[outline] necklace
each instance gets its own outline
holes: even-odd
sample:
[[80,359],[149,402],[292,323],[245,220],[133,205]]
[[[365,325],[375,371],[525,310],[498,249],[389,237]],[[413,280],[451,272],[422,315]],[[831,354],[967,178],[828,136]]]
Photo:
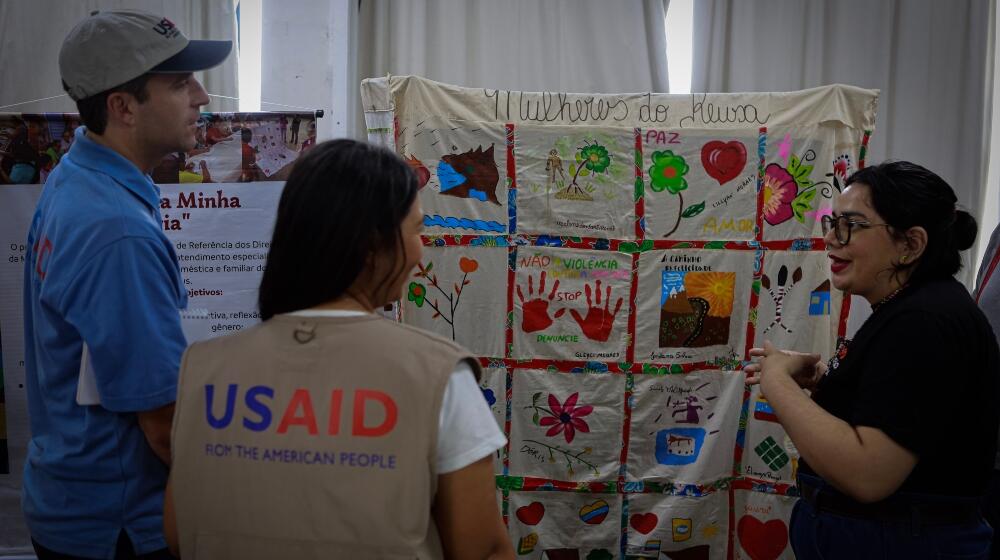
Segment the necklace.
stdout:
[[907,287],[907,284],[903,284],[892,292],[887,295],[871,306],[873,314],[876,311],[886,303],[894,298],[903,290]]

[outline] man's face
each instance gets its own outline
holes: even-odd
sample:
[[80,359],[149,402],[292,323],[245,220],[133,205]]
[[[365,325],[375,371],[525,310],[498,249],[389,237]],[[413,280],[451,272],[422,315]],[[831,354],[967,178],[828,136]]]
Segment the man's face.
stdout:
[[147,82],[148,99],[144,102],[136,106],[136,128],[139,136],[150,150],[165,153],[190,150],[196,146],[196,137],[201,107],[209,102],[209,98],[203,87],[191,74],[153,74]]

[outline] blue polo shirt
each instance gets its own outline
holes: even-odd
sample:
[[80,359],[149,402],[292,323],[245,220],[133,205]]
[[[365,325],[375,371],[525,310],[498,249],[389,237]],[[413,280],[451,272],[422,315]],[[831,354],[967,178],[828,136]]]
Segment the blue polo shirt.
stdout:
[[[174,402],[180,360],[186,345],[178,312],[188,301],[173,247],[161,230],[158,188],[136,166],[116,152],[89,139],[81,126],[68,153],[48,178],[35,211],[28,239],[29,254],[24,273],[24,309],[26,384],[31,431],[23,482],[23,509],[32,538],[51,550],[77,556],[112,559],[119,533],[124,529],[140,554],[166,547],[162,527],[163,492],[169,470],[152,452],[138,424],[136,412],[152,410]],[[89,350],[101,405],[81,406],[75,400],[84,342]]]

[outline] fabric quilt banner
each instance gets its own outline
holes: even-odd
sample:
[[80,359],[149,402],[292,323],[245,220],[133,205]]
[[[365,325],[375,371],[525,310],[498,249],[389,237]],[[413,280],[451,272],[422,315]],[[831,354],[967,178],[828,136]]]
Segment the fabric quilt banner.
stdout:
[[878,91],[835,85],[795,92],[691,95],[538,93],[456,87],[413,76],[364,80],[361,87],[370,140],[390,146],[417,171],[425,227],[423,260],[408,283],[400,319],[456,341],[476,353],[484,367],[482,392],[510,443],[494,457],[499,503],[518,557],[559,559],[652,558],[791,558],[787,522],[796,497],[794,482],[798,455],[760,391],[744,384],[749,349],[771,339],[775,346],[829,355],[846,329],[849,299],[832,287],[820,223],[850,174],[863,166],[877,111]]

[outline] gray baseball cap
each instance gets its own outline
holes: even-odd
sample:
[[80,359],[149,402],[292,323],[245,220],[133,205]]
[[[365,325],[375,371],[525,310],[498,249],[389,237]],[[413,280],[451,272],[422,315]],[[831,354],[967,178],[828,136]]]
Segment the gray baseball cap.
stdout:
[[223,62],[232,49],[232,41],[190,40],[167,18],[137,11],[106,11],[93,13],[74,27],[64,40],[59,56],[60,73],[71,99],[81,100],[123,84],[146,73],[185,73],[209,69]]

